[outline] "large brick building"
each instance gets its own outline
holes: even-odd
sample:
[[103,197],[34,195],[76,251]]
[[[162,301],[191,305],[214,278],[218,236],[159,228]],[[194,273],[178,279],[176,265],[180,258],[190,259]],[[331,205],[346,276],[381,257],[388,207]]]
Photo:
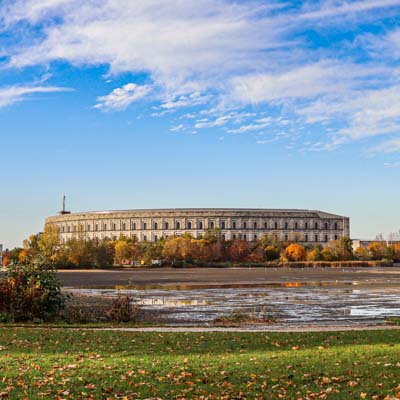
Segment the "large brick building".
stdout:
[[272,235],[279,240],[295,240],[302,243],[325,243],[331,240],[336,240],[343,236],[349,236],[349,218],[320,211],[289,209],[244,209],[222,208],[180,208],[178,209],[141,209],[135,210],[68,213],[63,212],[59,215],[50,217],[46,220],[46,224],[54,224],[59,227],[61,236],[63,242],[75,236],[100,240],[105,238],[116,239],[122,235],[128,237],[136,237],[140,241],[155,241],[173,235],[181,235],[188,232],[195,238],[201,237],[207,230],[218,228],[224,241],[239,238],[249,241],[255,241],[266,235]]

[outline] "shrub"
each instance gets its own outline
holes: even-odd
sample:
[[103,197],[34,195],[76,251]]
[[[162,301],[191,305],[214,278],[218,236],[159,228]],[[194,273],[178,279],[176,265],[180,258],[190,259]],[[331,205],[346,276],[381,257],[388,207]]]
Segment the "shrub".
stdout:
[[60,317],[66,322],[72,324],[94,323],[109,322],[135,322],[139,309],[138,305],[134,301],[132,296],[119,294],[116,299],[102,298],[101,301],[95,297],[88,296],[83,299],[82,297],[76,297],[70,294],[67,298],[65,308]]
[[117,297],[113,301],[112,307],[108,315],[110,321],[121,322],[131,322],[135,321],[138,311],[138,305],[134,301],[132,296],[119,293]]
[[43,266],[29,265],[24,266],[13,266],[9,267],[6,278],[0,280],[0,314],[3,320],[14,322],[39,320],[50,320],[57,316],[64,306],[64,297],[61,292],[61,285],[57,277],[54,269]]

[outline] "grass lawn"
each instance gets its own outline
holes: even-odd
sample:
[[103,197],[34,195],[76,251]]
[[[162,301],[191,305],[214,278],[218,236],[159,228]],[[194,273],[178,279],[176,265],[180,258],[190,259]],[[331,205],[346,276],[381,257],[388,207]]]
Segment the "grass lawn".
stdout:
[[17,399],[166,399],[326,399],[390,399],[400,398],[400,331],[300,333],[152,333],[89,331],[37,328],[0,328],[0,398]]

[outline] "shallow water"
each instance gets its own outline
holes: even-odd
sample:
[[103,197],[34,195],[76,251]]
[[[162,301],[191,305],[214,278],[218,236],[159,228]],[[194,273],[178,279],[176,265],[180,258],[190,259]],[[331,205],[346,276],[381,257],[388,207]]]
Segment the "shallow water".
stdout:
[[220,285],[216,286],[192,285],[144,288],[140,289],[136,287],[66,288],[70,292],[89,295],[113,297],[120,293],[131,294],[144,309],[157,317],[157,321],[169,324],[208,324],[220,316],[229,314],[236,311],[255,312],[276,316],[281,323],[290,324],[363,324],[382,321],[389,316],[400,316],[400,286],[373,285],[337,284],[291,282],[282,284],[242,285]]

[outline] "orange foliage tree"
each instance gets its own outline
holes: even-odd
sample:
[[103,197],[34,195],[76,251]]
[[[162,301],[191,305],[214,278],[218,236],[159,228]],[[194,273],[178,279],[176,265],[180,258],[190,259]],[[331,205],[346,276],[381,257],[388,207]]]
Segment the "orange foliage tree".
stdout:
[[306,251],[304,247],[303,246],[296,243],[291,243],[285,250],[285,254],[286,258],[290,261],[304,261],[306,258]]

